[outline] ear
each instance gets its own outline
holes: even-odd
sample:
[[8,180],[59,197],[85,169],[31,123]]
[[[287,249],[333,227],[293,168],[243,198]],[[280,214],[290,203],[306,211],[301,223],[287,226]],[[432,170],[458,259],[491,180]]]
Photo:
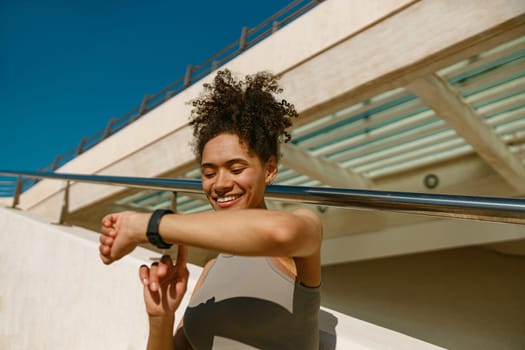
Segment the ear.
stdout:
[[278,169],[277,160],[275,156],[271,156],[266,163],[265,177],[265,181],[267,185],[271,184],[275,179],[276,178],[278,173]]

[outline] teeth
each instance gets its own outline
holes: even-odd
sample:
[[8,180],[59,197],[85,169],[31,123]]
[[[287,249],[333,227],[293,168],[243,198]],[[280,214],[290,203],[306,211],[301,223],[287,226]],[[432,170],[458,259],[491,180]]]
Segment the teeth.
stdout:
[[236,199],[240,197],[241,196],[229,196],[225,197],[217,198],[217,202],[221,203],[231,201]]

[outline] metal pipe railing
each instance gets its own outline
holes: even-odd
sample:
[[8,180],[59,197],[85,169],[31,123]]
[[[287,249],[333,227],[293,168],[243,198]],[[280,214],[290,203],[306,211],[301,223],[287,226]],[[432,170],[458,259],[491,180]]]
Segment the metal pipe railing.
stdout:
[[[272,185],[267,188],[266,195],[267,199],[318,205],[371,210],[383,210],[404,213],[440,217],[473,220],[520,224],[525,224],[525,199],[485,197],[432,194],[345,189],[341,188],[311,187]],[[15,176],[24,176],[34,178],[42,178],[122,186],[137,188],[202,194],[201,181],[197,180],[157,178],[125,177],[119,176],[70,174],[63,173],[15,171],[0,170],[0,174]]]

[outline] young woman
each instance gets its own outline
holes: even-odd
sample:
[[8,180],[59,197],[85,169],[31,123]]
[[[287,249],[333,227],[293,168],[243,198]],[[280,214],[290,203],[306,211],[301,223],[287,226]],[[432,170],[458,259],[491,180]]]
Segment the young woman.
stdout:
[[[265,189],[277,175],[280,142],[290,140],[286,129],[291,126],[291,118],[297,115],[293,105],[284,100],[276,101],[275,94],[281,92],[274,77],[268,73],[257,73],[237,82],[229,71],[218,71],[212,84],[204,84],[204,95],[193,101],[192,122],[194,129],[196,156],[200,162],[203,190],[215,211],[181,215],[173,214],[168,211],[156,211],[152,214],[126,212],[106,215],[102,221],[102,234],[100,238],[100,255],[103,262],[109,264],[132,251],[138,245],[149,241],[160,247],[178,244],[179,250],[175,266],[168,255],[150,267],[141,266],[139,274],[144,287],[144,297],[150,328],[147,349],[318,349],[318,313],[320,305],[319,287],[321,282],[320,249],[322,238],[322,226],[317,215],[306,209],[287,212],[267,210],[264,198]],[[174,334],[174,315],[186,290],[188,275],[186,265],[187,245],[223,252],[204,267],[185,313]]]

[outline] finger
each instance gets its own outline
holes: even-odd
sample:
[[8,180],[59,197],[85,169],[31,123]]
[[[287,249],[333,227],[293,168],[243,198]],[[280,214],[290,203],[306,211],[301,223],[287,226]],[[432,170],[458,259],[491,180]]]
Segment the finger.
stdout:
[[109,235],[109,231],[113,228],[111,227],[102,226],[100,230],[100,232],[104,235]]
[[185,265],[187,261],[188,251],[188,247],[185,245],[178,245],[178,250],[177,254],[176,265]]
[[112,259],[108,258],[108,257],[101,254],[100,253],[100,257],[102,261],[105,265],[108,265],[112,263],[113,262]]
[[111,255],[111,247],[103,244],[102,243],[99,247],[99,251],[101,255],[107,257],[107,258],[111,258],[110,253]]
[[175,267],[177,275],[181,276],[181,277],[186,275],[187,267],[186,265],[187,261],[188,250],[187,246],[183,245],[178,245],[178,249],[176,263]]
[[149,279],[149,275],[150,271],[147,265],[141,265],[139,268],[139,277],[141,282],[144,286],[148,286],[150,282]]
[[115,221],[115,215],[112,213],[107,215],[102,218],[101,222],[103,226],[110,227],[112,226],[114,221]]
[[171,256],[167,254],[165,254],[161,257],[160,262],[167,265],[173,265],[173,262]]
[[112,227],[104,227],[104,225],[101,229],[101,233],[106,236],[113,237],[117,236],[116,235],[116,230]]
[[173,268],[173,262],[170,256],[168,255],[163,255],[160,260],[158,267],[157,273],[160,278],[167,276],[167,275],[171,268]]
[[114,240],[113,238],[107,236],[101,235],[100,234],[99,240],[102,245],[111,246],[113,244]]
[[159,263],[155,262],[151,265],[149,276],[149,289],[154,292],[158,291],[159,285],[158,272],[158,264]]

